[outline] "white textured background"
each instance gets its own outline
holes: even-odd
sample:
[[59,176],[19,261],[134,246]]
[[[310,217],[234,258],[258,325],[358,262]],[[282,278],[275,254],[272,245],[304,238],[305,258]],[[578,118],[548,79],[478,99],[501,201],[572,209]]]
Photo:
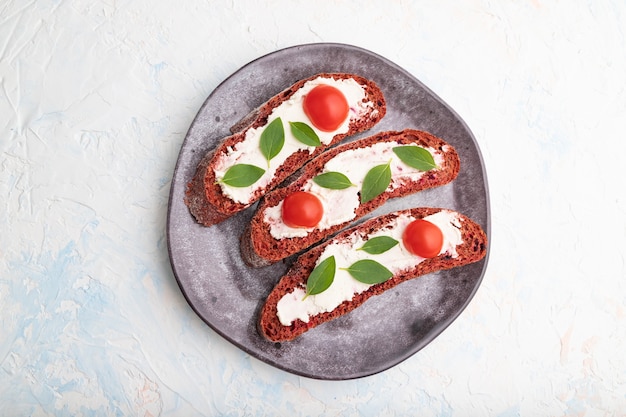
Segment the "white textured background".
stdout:
[[[312,1],[0,0],[0,416],[85,416],[342,415],[411,416],[626,416],[626,182],[624,176],[626,141],[626,3],[621,0],[581,1]],[[343,42],[366,48],[399,64],[431,88],[460,114],[477,137],[487,168],[492,204],[492,240],[489,266],[479,293],[457,321],[420,353],[382,374],[353,381],[325,382],[298,377],[270,367],[238,350],[204,325],[185,302],[170,270],[165,237],[165,222],[170,181],[183,137],[204,99],[222,80],[250,60],[284,47],[311,42]]]

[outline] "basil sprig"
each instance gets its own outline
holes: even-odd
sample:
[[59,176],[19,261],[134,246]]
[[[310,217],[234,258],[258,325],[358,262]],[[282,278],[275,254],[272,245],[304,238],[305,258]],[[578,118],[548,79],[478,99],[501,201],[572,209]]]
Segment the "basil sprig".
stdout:
[[336,265],[334,256],[330,256],[315,267],[309,276],[307,282],[305,296],[303,300],[310,295],[316,295],[328,289],[334,280]]
[[293,135],[297,140],[306,145],[311,146],[317,147],[321,145],[321,141],[315,131],[307,124],[303,122],[289,122],[290,128]]
[[389,163],[376,166],[369,170],[364,179],[361,191],[361,203],[363,204],[368,202],[375,198],[386,190],[391,181],[391,171],[390,167],[391,161]]
[[217,182],[223,183],[232,187],[246,187],[255,183],[265,172],[265,170],[256,166],[247,164],[236,164],[229,168],[224,175],[222,179]]
[[436,164],[433,157],[429,151],[421,147],[408,145],[410,146],[401,146],[392,148],[393,152],[400,158],[400,160],[409,166],[417,169],[421,171],[426,171],[437,168]]
[[331,189],[336,189],[338,190],[347,188],[353,185],[348,177],[340,172],[333,171],[320,174],[313,178],[313,181],[321,187]]
[[342,268],[351,274],[352,277],[361,282],[368,284],[378,284],[386,281],[393,276],[393,273],[380,263],[370,259],[364,259],[356,262],[347,268]]
[[285,137],[284,130],[281,118],[280,117],[273,120],[263,131],[260,138],[260,150],[268,162],[269,167],[269,161],[276,156],[280,152],[284,145]]
[[356,250],[362,250],[370,254],[381,254],[392,248],[398,244],[398,241],[388,236],[379,236],[370,239],[366,241],[362,247]]

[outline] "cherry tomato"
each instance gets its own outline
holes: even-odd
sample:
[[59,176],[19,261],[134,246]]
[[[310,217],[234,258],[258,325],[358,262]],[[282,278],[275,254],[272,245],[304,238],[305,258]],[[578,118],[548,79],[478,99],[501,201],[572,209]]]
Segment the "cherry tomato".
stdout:
[[304,98],[303,107],[305,113],[311,121],[314,126],[320,130],[328,132],[336,130],[345,120],[348,117],[349,107],[347,100],[341,91],[334,87],[329,85],[318,85],[311,90]]
[[286,197],[283,202],[282,209],[282,219],[287,226],[294,227],[313,227],[317,225],[322,218],[323,214],[323,206],[320,200],[314,195],[310,193],[302,191],[298,191]]
[[443,243],[443,234],[439,227],[429,221],[421,219],[417,219],[410,223],[406,228],[403,234],[403,243],[408,250],[415,255],[425,258],[430,258],[438,255],[442,249]]

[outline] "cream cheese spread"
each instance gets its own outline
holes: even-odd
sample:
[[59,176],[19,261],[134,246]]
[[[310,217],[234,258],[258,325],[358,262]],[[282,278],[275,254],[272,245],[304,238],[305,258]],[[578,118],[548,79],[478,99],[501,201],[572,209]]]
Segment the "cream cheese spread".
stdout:
[[[302,190],[316,195],[322,203],[324,210],[322,218],[316,226],[311,228],[288,227],[282,220],[282,202],[275,206],[266,208],[264,214],[264,221],[270,225],[270,234],[276,239],[299,237],[305,237],[315,229],[324,230],[336,225],[352,220],[356,215],[356,210],[359,206],[360,202],[359,192],[368,171],[376,165],[387,164],[390,160],[391,181],[387,191],[391,191],[399,187],[406,181],[417,181],[426,173],[403,163],[392,149],[398,146],[418,146],[416,145],[401,145],[393,140],[392,142],[380,142],[368,147],[349,150],[338,154],[324,165],[321,173],[337,171],[342,173],[348,177],[354,186],[339,190],[320,187],[311,178],[303,185]],[[432,154],[436,165],[441,166],[444,160],[444,155],[432,148],[424,148]]]
[[[277,304],[277,314],[280,321],[284,326],[290,326],[296,318],[308,323],[310,317],[325,312],[329,312],[333,310],[343,302],[350,300],[357,294],[367,290],[371,285],[356,280],[346,271],[340,268],[345,268],[362,259],[372,259],[383,265],[394,274],[406,269],[411,268],[425,259],[409,252],[403,244],[402,235],[405,229],[415,218],[409,215],[403,214],[394,219],[387,225],[376,232],[369,235],[369,239],[379,236],[390,236],[400,243],[382,254],[373,255],[357,249],[363,246],[366,240],[360,238],[355,231],[346,241],[330,243],[324,250],[318,259],[316,265],[331,256],[335,256],[336,268],[334,279],[329,288],[319,294],[304,298],[306,290],[304,286],[297,287],[291,292],[283,296]],[[463,242],[460,230],[461,224],[456,212],[445,210],[423,218],[438,226],[444,235],[444,241],[440,254],[446,253],[455,259],[458,255],[456,247]]]
[[[318,77],[307,82],[288,99],[276,107],[268,117],[266,126],[246,130],[245,139],[232,147],[216,161],[215,174],[217,180],[222,179],[229,168],[237,164],[250,164],[266,170],[263,176],[251,186],[245,187],[233,187],[223,183],[219,183],[223,193],[234,201],[243,204],[248,204],[257,190],[265,188],[273,178],[277,170],[289,156],[300,150],[305,150],[310,153],[314,151],[315,147],[306,145],[299,141],[292,135],[288,122],[303,122],[308,124],[317,134],[322,144],[328,145],[336,134],[348,133],[350,121],[361,116],[374,106],[372,102],[363,102],[366,96],[364,88],[355,80],[351,78],[336,80],[332,78]],[[348,117],[335,131],[325,132],[314,127],[304,112],[303,107],[303,100],[307,93],[317,86],[323,84],[332,86],[340,90],[346,98],[350,109]],[[284,145],[280,153],[269,161],[263,156],[259,146],[261,134],[268,124],[280,117],[282,121],[285,135]]]

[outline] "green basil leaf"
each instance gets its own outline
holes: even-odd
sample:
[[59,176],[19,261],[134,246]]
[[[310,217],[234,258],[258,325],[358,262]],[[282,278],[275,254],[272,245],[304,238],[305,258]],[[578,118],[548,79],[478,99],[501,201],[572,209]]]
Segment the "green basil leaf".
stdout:
[[426,171],[437,168],[436,164],[433,157],[429,151],[419,146],[401,146],[393,148],[393,152],[400,158],[400,160],[409,166],[422,171]]
[[347,188],[353,185],[347,176],[339,172],[327,172],[317,176],[313,178],[313,181],[320,186],[324,188],[335,189],[339,190]]
[[356,280],[368,284],[378,284],[386,281],[393,276],[392,272],[376,261],[368,259],[360,260],[351,265],[349,268],[345,268]]
[[260,148],[263,155],[267,160],[268,162],[277,155],[283,147],[285,138],[283,125],[280,117],[273,120],[263,131],[260,138]]
[[305,123],[301,122],[289,122],[290,127],[292,133],[295,138],[304,144],[310,146],[316,147],[321,145],[321,141],[316,133],[310,126]]
[[265,172],[265,170],[254,165],[242,164],[238,164],[229,168],[226,172],[224,176],[219,182],[226,184],[233,187],[246,187],[255,183]]
[[335,260],[334,256],[330,256],[315,267],[308,278],[307,281],[305,298],[309,296],[318,294],[326,290],[333,282],[336,268]]
[[389,163],[376,166],[369,170],[364,179],[361,191],[361,200],[362,204],[367,203],[381,194],[386,190],[390,183],[391,177],[390,161]]
[[395,246],[400,242],[390,237],[386,236],[379,236],[370,239],[360,248],[356,250],[362,250],[370,254],[380,254],[385,252]]

